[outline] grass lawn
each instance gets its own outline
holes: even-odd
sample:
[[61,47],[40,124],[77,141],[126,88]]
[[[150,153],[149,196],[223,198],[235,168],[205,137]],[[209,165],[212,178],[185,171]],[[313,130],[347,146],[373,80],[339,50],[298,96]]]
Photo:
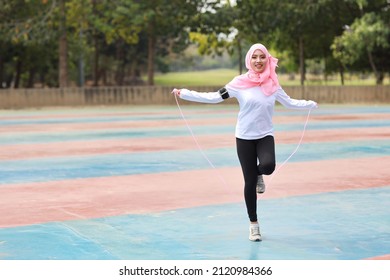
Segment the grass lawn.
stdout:
[[[211,70],[182,72],[172,72],[164,74],[158,73],[155,74],[155,84],[162,86],[187,87],[194,86],[222,86],[231,81],[234,76],[238,75],[238,71],[235,69],[215,69]],[[323,76],[316,76],[308,74],[305,84],[308,85],[341,85],[341,83],[338,75],[331,76],[326,82],[323,78]],[[346,75],[344,85],[375,85],[375,81],[373,77],[362,79],[357,76],[359,75]],[[292,86],[300,84],[300,78],[299,74],[296,74],[294,80],[290,79],[288,75],[284,74],[278,76],[281,86]],[[389,78],[385,78],[384,85],[390,85]]]
[[222,69],[215,69],[211,70],[200,71],[182,72],[172,72],[164,74],[155,74],[155,84],[163,86],[174,86],[178,87],[183,86],[207,86],[224,85],[231,81],[234,76],[238,75],[238,70]]

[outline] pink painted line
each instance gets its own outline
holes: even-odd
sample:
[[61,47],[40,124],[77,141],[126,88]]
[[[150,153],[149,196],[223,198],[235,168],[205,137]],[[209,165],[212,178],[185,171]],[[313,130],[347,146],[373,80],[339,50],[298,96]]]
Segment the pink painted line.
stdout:
[[[124,140],[110,140],[88,141],[66,142],[28,144],[6,145],[1,146],[0,153],[0,160],[16,160],[34,158],[69,156],[76,156],[121,153],[145,152],[171,150],[197,149],[193,140],[190,136],[174,136],[170,137],[164,137],[156,141],[156,138],[131,138]],[[199,136],[199,140],[205,148],[222,147],[231,146],[235,145],[235,140],[230,133],[229,135]]]
[[[342,141],[352,141],[375,140],[388,139],[390,136],[390,128],[386,127],[375,127],[373,128],[355,128],[335,129],[313,130],[306,131],[303,139],[303,143],[323,142]],[[302,131],[275,131],[275,140],[278,145],[278,143],[291,144],[298,143],[300,138],[302,134]]]
[[329,115],[331,114],[323,115],[316,115],[314,114],[310,116],[311,120],[316,121],[332,121],[353,120],[367,120],[390,119],[390,114],[386,113],[372,113],[368,114],[343,114]]
[[35,115],[36,112],[32,111],[30,113],[34,113],[29,115],[29,110],[21,113],[25,115],[15,115],[9,114],[11,115],[0,116],[0,120],[10,120],[8,119],[17,120],[32,120],[30,119],[39,120],[49,119],[48,120],[55,118],[62,119],[69,119],[86,117],[87,118],[95,118],[93,117],[100,118],[108,117],[125,116],[139,116],[162,115],[178,115],[174,110],[170,111],[158,111],[154,110],[144,111],[138,111],[140,110],[133,111],[129,108],[128,112],[111,112],[107,112],[103,109],[96,109],[97,112],[92,112],[90,113],[72,108],[67,111],[70,113],[59,113],[58,111],[54,111],[51,114],[50,111],[43,111],[43,115]]
[[[0,210],[0,227],[11,227],[55,221],[59,221],[94,218],[128,214],[147,213],[202,206],[238,202],[243,202],[243,180],[241,171],[239,167],[226,168],[151,174],[71,180],[51,182],[5,185],[0,185],[0,195],[1,199]],[[378,158],[336,160],[286,164],[273,179],[271,184],[269,175],[265,178],[267,189],[265,194],[258,199],[266,199],[359,189],[386,186],[390,185],[390,175],[384,166],[390,166],[390,157],[380,157]],[[368,166],[376,172],[367,172],[367,166]]]
[[[84,141],[26,144],[2,145],[0,151],[0,160],[15,160],[46,157],[77,156],[102,154],[117,153],[147,152],[152,151],[172,150],[197,149],[197,148],[191,136],[173,136],[171,137],[161,137],[157,142],[155,138],[131,138],[123,140],[110,140]],[[344,141],[373,140],[388,139],[390,136],[390,128],[355,128],[355,129],[307,131],[304,137],[303,143],[331,141]],[[195,135],[198,141],[203,149],[230,147],[234,148],[235,144],[234,132],[229,134],[207,135]],[[290,131],[288,132],[275,132],[276,144],[298,144],[302,131]]]
[[[87,123],[79,122],[81,123],[44,124],[19,124],[3,126],[0,127],[0,133],[31,132],[43,132],[52,131],[56,132],[85,130],[108,129],[136,128],[178,126],[184,126],[184,123],[182,119],[178,119],[174,120],[149,120],[105,122]],[[344,115],[322,116],[312,115],[309,120],[309,122],[329,121],[352,120],[390,119],[390,114],[372,114],[368,115]],[[228,124],[235,125],[236,121],[236,117],[224,118],[216,118],[212,115],[211,118],[193,119],[187,119],[190,125],[194,126],[203,125],[224,125]],[[274,116],[274,122],[279,124],[296,123],[304,122],[305,115],[303,114],[300,116]],[[191,111],[187,116],[200,114],[204,115],[205,112],[195,112]],[[165,112],[163,113],[143,113],[146,115],[167,115]],[[38,118],[49,119],[53,117],[44,116],[36,117],[32,116],[30,119]],[[112,116],[129,115],[131,114],[107,114],[106,116]],[[75,117],[95,117],[95,115],[78,115]],[[72,115],[68,118],[74,118],[76,115]],[[67,118],[64,116],[54,116],[56,117]],[[178,115],[170,112],[169,115]],[[99,115],[102,120],[104,118]]]
[[386,255],[378,256],[375,257],[365,259],[367,260],[390,260],[390,254]]
[[[119,107],[117,112],[115,112],[115,107],[110,107],[107,112],[103,107],[102,109],[89,107],[84,112],[84,109],[70,108],[65,113],[61,112],[61,109],[50,112],[50,110],[42,111],[42,114],[37,114],[38,111],[25,111],[20,113],[16,115],[12,114],[0,116],[0,120],[28,120],[32,119],[39,120],[58,118],[59,119],[69,119],[86,117],[87,118],[98,118],[122,116],[168,116],[180,116],[179,111],[174,109],[170,110],[159,110],[159,108],[153,107],[144,107],[144,110],[132,110],[131,106],[126,109]],[[217,112],[211,108],[204,108],[190,109],[183,109],[186,113],[186,115],[213,115]],[[235,108],[230,110],[218,110],[218,113],[224,114],[229,113],[236,113],[237,109]],[[87,112],[90,110],[91,112]]]

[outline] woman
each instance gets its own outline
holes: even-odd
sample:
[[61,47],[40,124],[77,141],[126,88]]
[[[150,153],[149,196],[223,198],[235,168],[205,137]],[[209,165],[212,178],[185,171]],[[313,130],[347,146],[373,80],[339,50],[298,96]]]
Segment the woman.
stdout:
[[305,109],[318,108],[317,103],[313,101],[291,99],[280,86],[275,69],[276,69],[278,60],[270,55],[265,46],[261,44],[254,44],[249,50],[246,55],[245,62],[248,71],[244,74],[237,76],[223,88],[216,92],[203,93],[184,89],[175,89],[171,92],[188,101],[208,103],[218,103],[223,101],[224,99],[233,97],[237,99],[240,107],[235,131],[237,152],[244,178],[245,183],[244,188],[244,195],[248,216],[250,221],[249,234],[250,241],[260,241],[261,237],[259,225],[257,217],[257,193],[264,193],[265,187],[262,175],[271,175],[275,169],[275,147],[273,133],[273,126],[272,119],[275,103],[277,101],[287,108],[296,109]]

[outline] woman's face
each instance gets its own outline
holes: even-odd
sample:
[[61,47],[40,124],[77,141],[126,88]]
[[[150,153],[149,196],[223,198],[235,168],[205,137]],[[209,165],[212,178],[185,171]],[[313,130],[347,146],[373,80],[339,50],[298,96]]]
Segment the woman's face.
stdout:
[[251,66],[253,70],[260,73],[264,71],[267,65],[268,61],[268,60],[266,56],[262,51],[258,49],[259,50],[255,50],[251,58]]

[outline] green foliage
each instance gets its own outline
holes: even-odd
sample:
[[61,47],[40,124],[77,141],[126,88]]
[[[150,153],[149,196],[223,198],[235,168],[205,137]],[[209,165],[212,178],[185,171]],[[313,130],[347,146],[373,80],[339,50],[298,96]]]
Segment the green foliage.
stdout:
[[139,6],[135,1],[127,0],[119,0],[111,1],[105,0],[93,2],[89,0],[70,0],[66,3],[67,13],[67,26],[73,29],[75,34],[79,34],[80,31],[92,31],[101,33],[108,44],[112,44],[117,40],[122,40],[129,44],[135,44],[140,40],[138,35],[142,28],[141,25],[134,15],[139,14]]
[[[378,59],[385,51],[390,52],[388,47],[389,39],[388,35],[390,15],[390,3],[385,0],[374,0],[370,1],[362,0],[320,0],[316,1],[308,0],[281,0],[277,1],[269,0],[260,1],[252,0],[237,0],[237,5],[239,12],[239,20],[236,24],[241,37],[251,42],[260,42],[281,52],[288,52],[289,56],[295,59],[295,64],[298,65],[298,58],[301,57],[301,70],[310,65],[305,62],[315,59],[324,61],[325,73],[343,70],[339,61],[345,64],[360,61],[363,57],[367,60],[367,56],[362,50],[373,52],[369,64],[377,63],[378,68],[383,69],[382,62]],[[346,26],[350,26],[355,31],[351,35],[342,29]],[[367,64],[364,69],[368,70],[373,67]]]
[[12,1],[0,1],[0,36],[3,41],[6,41],[12,44],[34,44],[50,41],[53,32],[51,23],[55,15],[55,1],[41,0],[16,0]]
[[377,84],[382,84],[384,79],[385,73],[390,73],[390,65],[388,61],[390,57],[390,2],[385,0],[374,0],[368,1],[350,0],[358,6],[359,12],[356,17],[352,20],[350,24],[346,25],[344,32],[335,38],[332,47],[332,51],[335,58],[347,69],[358,71],[371,71],[376,75]]
[[[165,72],[195,65],[196,55],[185,56],[184,52],[190,44],[198,46],[198,52],[206,59],[215,56],[220,58],[227,53],[231,55],[232,65],[242,65],[245,52],[251,44],[258,42],[265,44],[280,61],[279,73],[290,73],[306,67],[305,71],[328,74],[347,69],[357,71],[370,71],[374,65],[379,77],[390,72],[390,3],[386,0],[292,0],[241,0],[231,1],[187,0],[64,0],[66,7],[66,23],[69,76],[74,85],[77,79],[80,63],[84,62],[87,80],[95,77],[100,84],[108,85],[121,84],[132,84],[148,71],[154,71],[153,65],[158,71]],[[59,0],[0,0],[0,83],[8,85],[31,86],[33,82],[48,86],[58,86],[58,39],[60,35],[60,17]],[[212,68],[214,61],[209,60],[208,65]],[[220,63],[224,67],[229,67],[227,63]],[[238,69],[231,69],[235,75]]]
[[334,42],[331,47],[332,47],[334,57],[339,60],[345,65],[352,64],[358,60],[361,56],[365,55],[366,51],[372,52],[376,46],[385,48],[389,47],[389,43],[387,40],[390,33],[388,27],[380,17],[374,13],[366,13],[362,17],[355,20],[351,27],[347,27],[343,34],[335,38]]

